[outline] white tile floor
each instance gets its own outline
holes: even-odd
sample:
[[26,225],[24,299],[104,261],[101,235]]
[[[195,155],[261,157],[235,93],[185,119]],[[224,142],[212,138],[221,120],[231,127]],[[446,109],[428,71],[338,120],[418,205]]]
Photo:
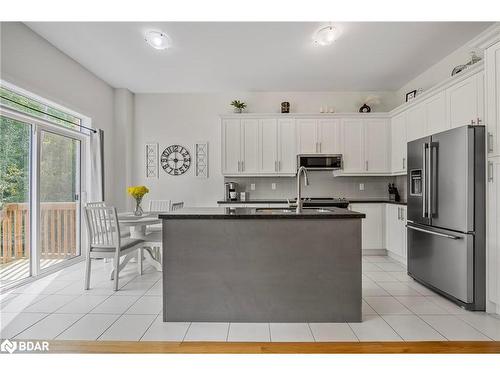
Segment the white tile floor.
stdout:
[[420,341],[443,340],[500,340],[500,317],[496,315],[468,312],[429,290],[408,277],[403,266],[390,258],[383,256],[363,256],[363,323],[238,323],[162,322],[161,274],[148,267],[142,276],[137,276],[135,264],[130,264],[123,272],[118,293],[112,290],[112,282],[108,279],[110,263],[94,262],[92,280],[92,290],[83,291],[83,262],[25,286],[0,295],[0,337],[20,339],[171,341],[257,341],[261,342],[366,341]]

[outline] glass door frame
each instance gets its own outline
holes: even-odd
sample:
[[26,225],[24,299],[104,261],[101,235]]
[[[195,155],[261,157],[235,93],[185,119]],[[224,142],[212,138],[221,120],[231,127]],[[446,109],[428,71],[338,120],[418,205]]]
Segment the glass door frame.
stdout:
[[[5,287],[9,289],[14,286],[22,285],[46,274],[54,272],[81,261],[85,255],[85,240],[82,236],[83,230],[82,226],[83,220],[82,197],[88,189],[87,181],[88,169],[89,135],[72,129],[66,128],[58,124],[45,120],[39,119],[10,108],[0,107],[0,115],[31,125],[30,176],[30,250],[30,276],[18,281],[10,282]],[[51,133],[66,137],[75,140],[80,141],[80,150],[79,161],[77,166],[79,171],[78,175],[79,195],[78,193],[77,217],[80,225],[76,225],[77,236],[76,243],[79,248],[79,255],[75,256],[57,264],[41,269],[40,266],[40,251],[41,247],[40,224],[40,171],[41,141],[42,131]]]

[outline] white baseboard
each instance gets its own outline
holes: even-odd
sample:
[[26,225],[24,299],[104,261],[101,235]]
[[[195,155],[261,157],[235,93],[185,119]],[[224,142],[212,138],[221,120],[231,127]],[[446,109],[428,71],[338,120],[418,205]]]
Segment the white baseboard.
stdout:
[[388,253],[386,249],[362,249],[362,255],[380,255],[384,256],[389,254]]
[[407,263],[406,259],[400,256],[389,251],[387,251],[387,255],[391,258],[402,264],[406,266],[407,264]]

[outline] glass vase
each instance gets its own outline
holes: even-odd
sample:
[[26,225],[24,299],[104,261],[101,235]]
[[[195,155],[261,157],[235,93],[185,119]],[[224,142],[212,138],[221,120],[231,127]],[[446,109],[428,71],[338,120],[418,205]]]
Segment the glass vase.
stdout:
[[136,201],[136,207],[134,213],[135,216],[141,216],[145,213],[144,212],[141,206],[142,198],[137,198]]

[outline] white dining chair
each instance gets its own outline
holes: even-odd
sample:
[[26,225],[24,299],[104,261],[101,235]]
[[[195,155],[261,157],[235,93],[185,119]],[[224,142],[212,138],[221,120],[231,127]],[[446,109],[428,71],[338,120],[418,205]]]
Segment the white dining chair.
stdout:
[[[171,204],[172,204],[171,200],[150,200],[149,205],[149,211],[150,213],[154,213],[169,212],[171,209]],[[156,224],[154,225],[150,225],[148,228],[148,232],[155,232],[157,231],[161,233],[162,229],[162,224]]]
[[175,202],[171,204],[171,211],[175,211],[183,208],[184,204],[184,202]]
[[114,279],[114,290],[117,291],[119,283],[119,272],[123,269],[130,259],[137,255],[138,261],[139,274],[142,274],[142,254],[141,249],[144,243],[144,239],[121,238],[117,212],[115,207],[90,205],[87,204],[85,208],[85,219],[87,230],[88,245],[85,270],[85,282],[84,287],[87,291],[90,287],[91,265],[91,259],[113,259],[113,263],[114,269],[112,275]]
[[171,200],[150,200],[149,205],[149,211],[152,212],[169,212],[171,208]]

